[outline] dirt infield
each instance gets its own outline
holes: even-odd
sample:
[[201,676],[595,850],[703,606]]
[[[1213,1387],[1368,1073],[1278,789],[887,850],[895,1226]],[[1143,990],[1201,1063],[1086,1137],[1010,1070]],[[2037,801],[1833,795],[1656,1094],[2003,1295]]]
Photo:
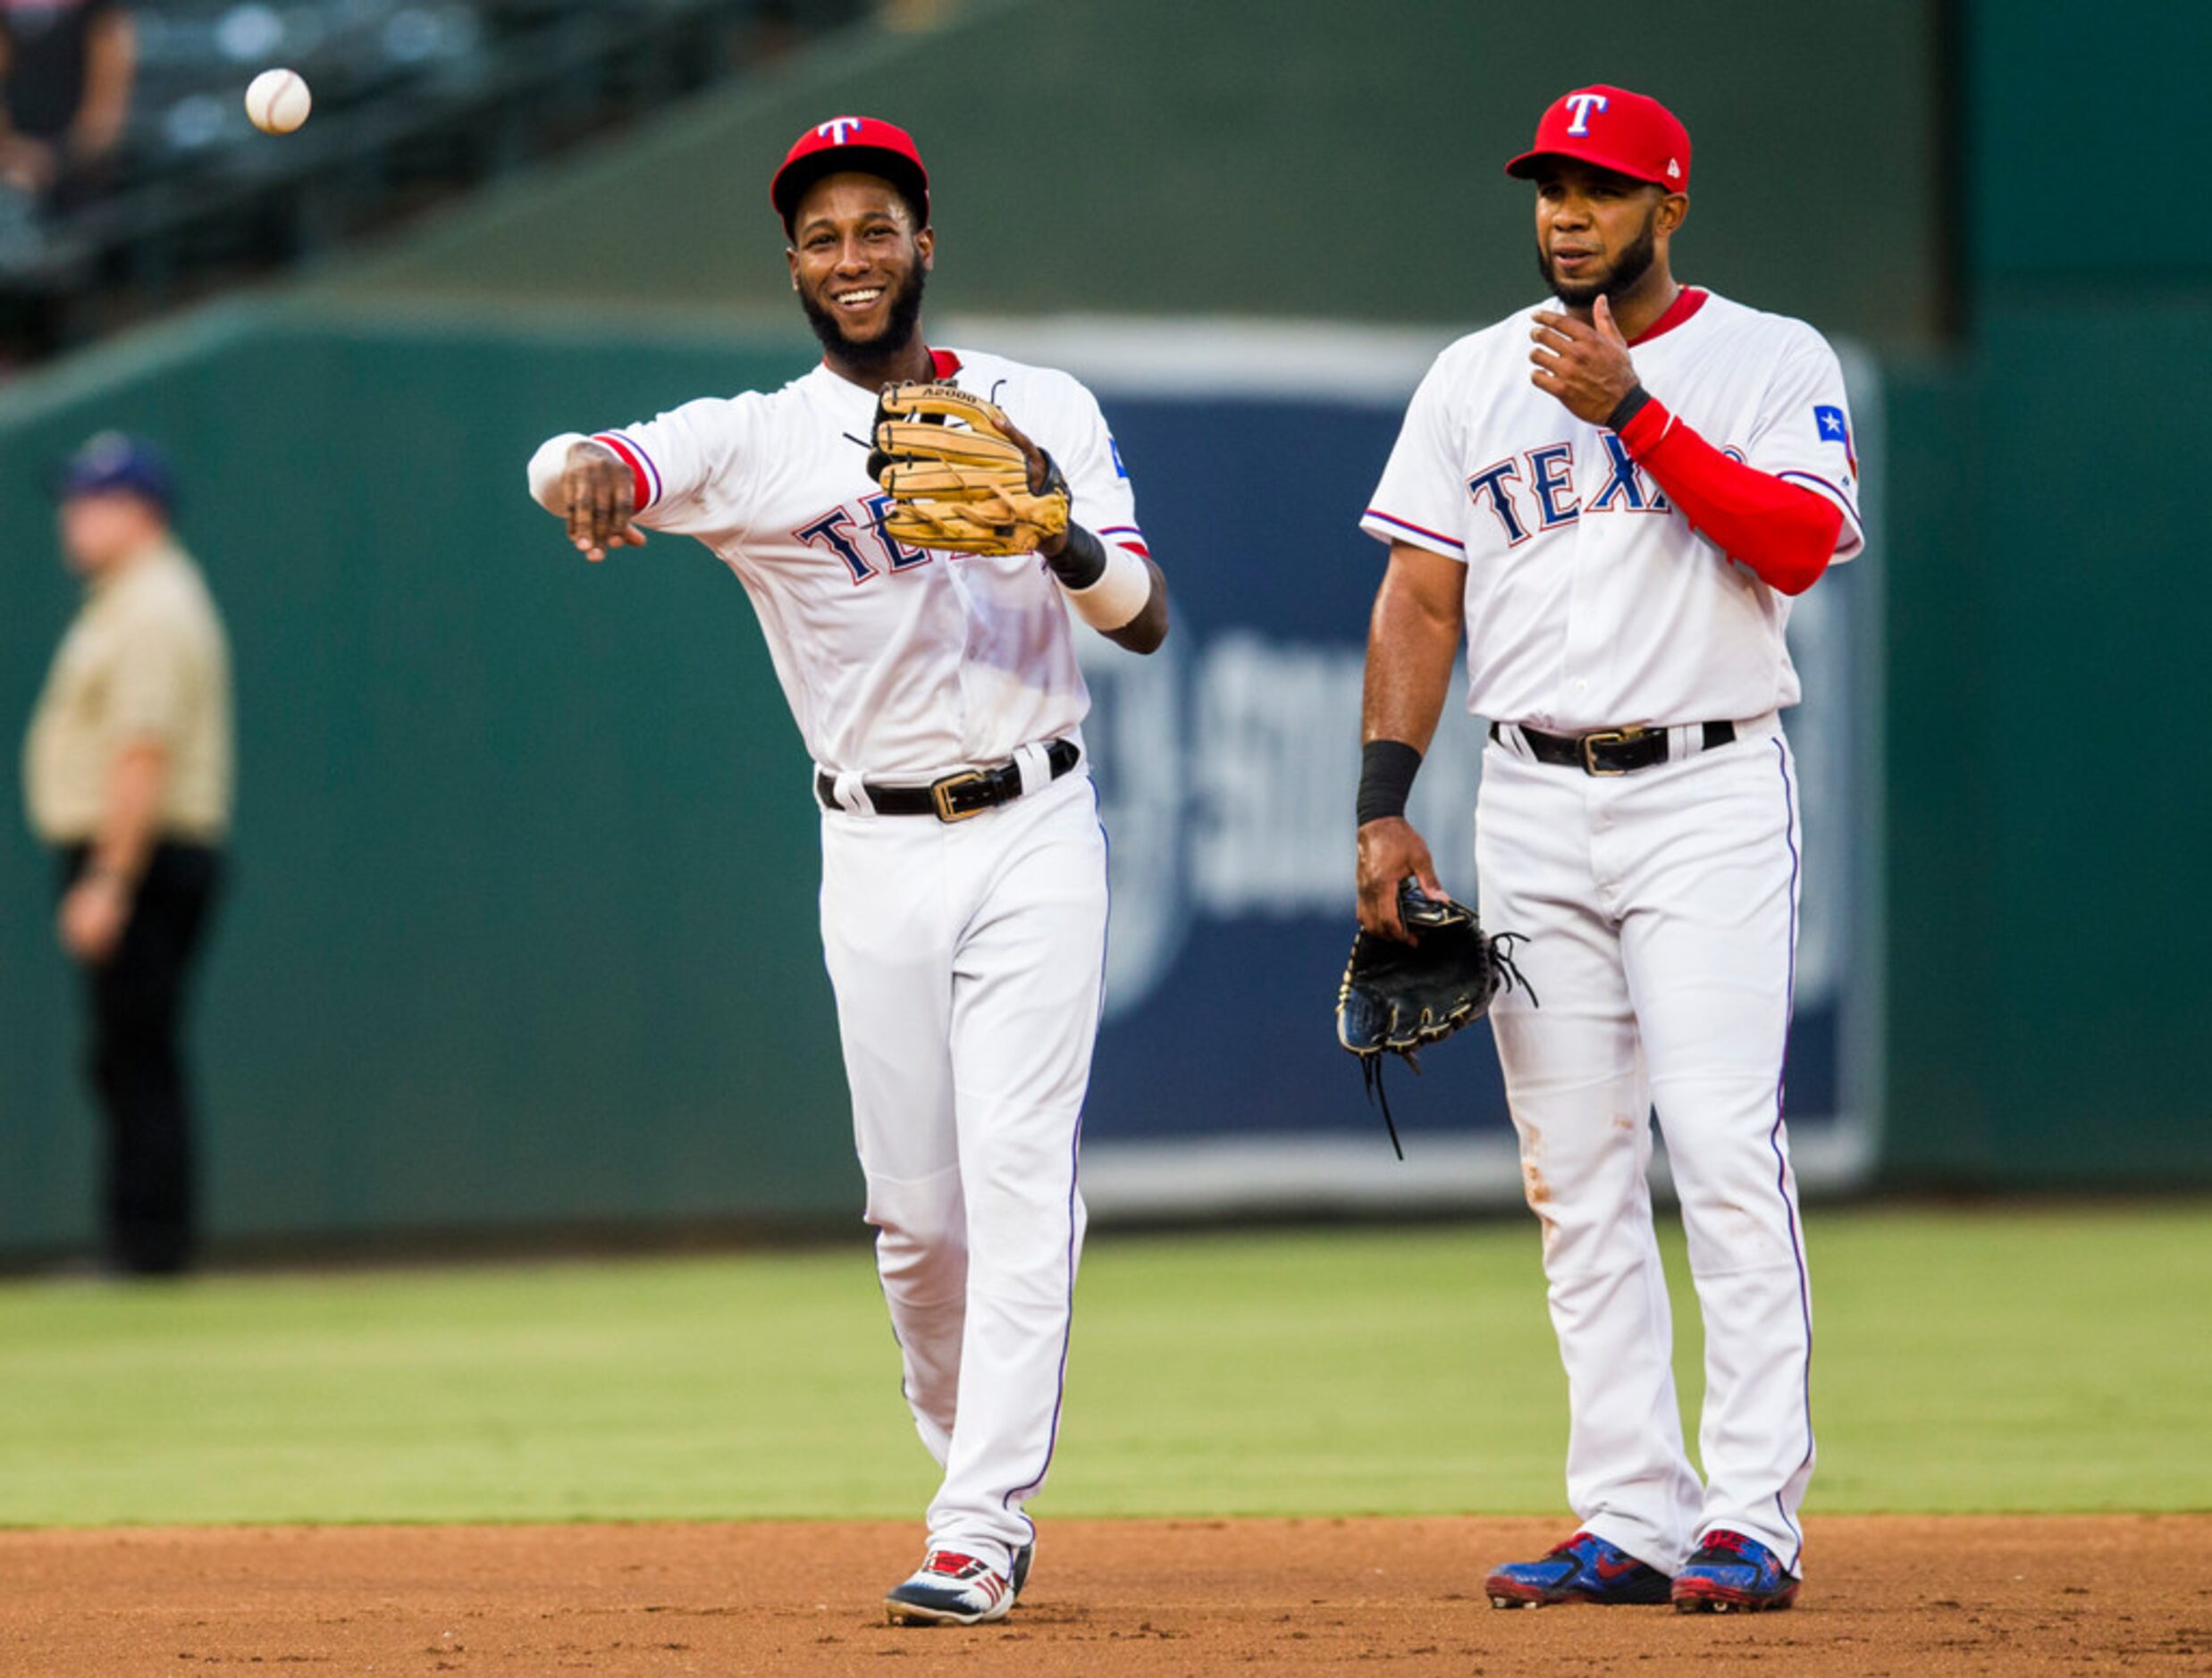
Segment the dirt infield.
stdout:
[[877,1599],[916,1558],[913,1527],[880,1524],[154,1530],[0,1533],[0,1672],[46,1678],[120,1678],[246,1668],[388,1674],[1094,1674],[1373,1669],[1426,1674],[2000,1674],[2212,1670],[2212,1516],[1913,1519],[1832,1516],[1816,1523],[1804,1598],[1788,1614],[1681,1616],[1666,1608],[1490,1610],[1478,1592],[1486,1563],[1535,1553],[1560,1534],[1552,1523],[1462,1519],[1059,1523],[1046,1526],[1029,1595],[1008,1623],[970,1631],[886,1627]]

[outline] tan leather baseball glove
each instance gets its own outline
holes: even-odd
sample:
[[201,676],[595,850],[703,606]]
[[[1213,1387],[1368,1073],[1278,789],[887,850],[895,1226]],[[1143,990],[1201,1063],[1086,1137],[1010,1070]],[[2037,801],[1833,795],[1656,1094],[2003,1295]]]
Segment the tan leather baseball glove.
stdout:
[[886,533],[903,541],[931,550],[981,554],[1027,554],[1067,529],[1070,499],[1064,481],[1048,456],[1035,449],[997,406],[949,384],[912,382],[888,386],[880,395],[872,429],[868,471],[894,499],[882,524]]

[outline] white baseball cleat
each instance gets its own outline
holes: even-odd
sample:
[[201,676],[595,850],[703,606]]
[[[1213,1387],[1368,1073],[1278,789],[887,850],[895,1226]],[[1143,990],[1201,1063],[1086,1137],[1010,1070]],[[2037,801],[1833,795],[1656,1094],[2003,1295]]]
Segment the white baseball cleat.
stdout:
[[1013,1607],[1026,1575],[1029,1545],[1014,1557],[1010,1573],[999,1570],[963,1552],[931,1548],[919,1570],[886,1595],[885,1605],[890,1623],[973,1625],[1004,1619]]

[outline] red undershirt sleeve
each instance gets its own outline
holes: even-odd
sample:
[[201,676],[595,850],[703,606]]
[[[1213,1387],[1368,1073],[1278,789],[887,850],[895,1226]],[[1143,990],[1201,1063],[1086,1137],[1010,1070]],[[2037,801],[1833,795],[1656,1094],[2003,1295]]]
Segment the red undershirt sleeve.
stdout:
[[1618,432],[1629,453],[1697,530],[1782,593],[1800,595],[1820,578],[1832,558],[1844,519],[1841,509],[1824,497],[1743,464],[1714,447],[1654,399],[1644,402]]

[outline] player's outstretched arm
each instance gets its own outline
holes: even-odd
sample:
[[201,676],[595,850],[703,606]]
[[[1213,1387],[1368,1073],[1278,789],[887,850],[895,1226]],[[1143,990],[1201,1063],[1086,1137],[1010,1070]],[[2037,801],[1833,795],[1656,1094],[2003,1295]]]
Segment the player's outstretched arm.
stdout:
[[570,542],[594,563],[616,548],[644,545],[645,534],[633,521],[636,510],[633,473],[629,466],[606,446],[576,433],[568,433],[544,443],[531,460],[527,474],[534,499],[565,522]]
[[1450,689],[1463,630],[1465,567],[1426,549],[1400,541],[1392,547],[1391,560],[1372,613],[1363,694],[1363,761],[1359,800],[1356,879],[1359,925],[1367,931],[1410,942],[1400,916],[1399,883],[1410,876],[1431,898],[1448,899],[1425,841],[1403,814],[1415,772],[1430,743]]

